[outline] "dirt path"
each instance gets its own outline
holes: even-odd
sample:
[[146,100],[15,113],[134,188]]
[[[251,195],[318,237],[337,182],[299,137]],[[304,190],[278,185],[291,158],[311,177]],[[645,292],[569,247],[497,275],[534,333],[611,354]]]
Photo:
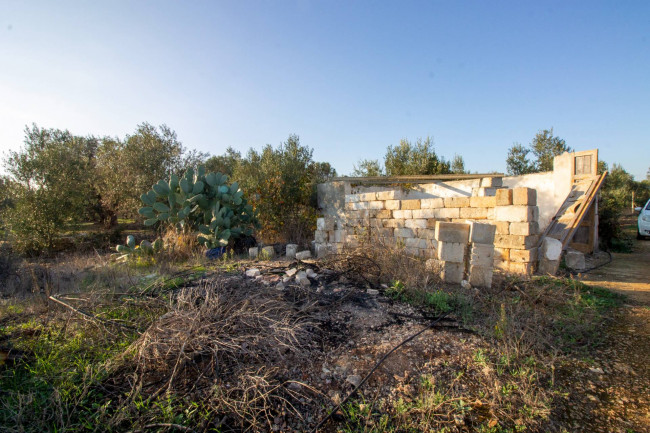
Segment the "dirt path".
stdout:
[[576,431],[590,431],[631,433],[650,432],[650,240],[636,241],[632,254],[613,254],[612,262],[582,276],[582,281],[591,285],[605,287],[628,297],[625,305],[617,319],[608,330],[607,343],[595,352],[592,360],[588,360],[573,372],[574,376],[568,384],[571,389],[569,396],[568,424]]

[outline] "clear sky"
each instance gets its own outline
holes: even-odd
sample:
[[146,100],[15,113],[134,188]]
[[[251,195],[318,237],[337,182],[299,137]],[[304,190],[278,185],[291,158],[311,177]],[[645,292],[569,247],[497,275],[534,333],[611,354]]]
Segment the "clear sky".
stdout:
[[638,179],[645,178],[650,162],[650,1],[390,1],[143,1],[0,1],[0,150],[19,149],[26,124],[65,129],[77,134],[124,136],[143,121],[171,126],[186,146],[219,155],[228,145],[242,151],[284,141],[291,132],[300,135],[301,143],[314,149],[314,159],[331,162],[340,174],[348,174],[359,158],[382,159],[387,146],[397,144],[401,138],[433,137],[437,153],[450,159],[456,152],[464,157],[468,169],[479,172],[504,171],[507,150],[515,141],[527,145],[539,129],[550,128],[577,151],[598,147],[605,162],[619,162]]

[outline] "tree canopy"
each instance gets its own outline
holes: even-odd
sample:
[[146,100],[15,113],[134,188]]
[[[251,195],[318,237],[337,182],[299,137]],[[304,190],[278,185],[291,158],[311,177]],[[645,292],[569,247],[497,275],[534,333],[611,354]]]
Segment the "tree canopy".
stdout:
[[[540,130],[535,136],[528,148],[524,147],[520,143],[516,143],[509,149],[506,161],[508,174],[513,175],[519,175],[537,172],[549,171],[553,171],[553,161],[554,157],[565,152],[572,152],[571,148],[567,146],[565,140],[553,135],[553,128]],[[528,158],[529,154],[534,156],[533,161]]]

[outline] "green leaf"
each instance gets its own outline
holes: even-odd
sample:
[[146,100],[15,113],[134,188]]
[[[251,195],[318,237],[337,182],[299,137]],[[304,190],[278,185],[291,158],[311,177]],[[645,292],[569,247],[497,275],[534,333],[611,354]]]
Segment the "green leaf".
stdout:
[[168,206],[161,202],[157,202],[153,205],[153,209],[154,209],[159,212],[169,212],[170,208]]
[[238,191],[239,187],[238,183],[234,181],[230,187],[230,194],[233,195]]
[[231,234],[230,230],[228,229],[227,229],[220,232],[218,238],[226,241],[230,238]]
[[158,222],[158,218],[152,218],[145,220],[144,223],[145,226],[151,226],[157,223]]
[[116,247],[116,251],[122,253],[127,253],[132,252],[132,248],[131,250],[128,246],[122,245],[117,245]]
[[219,187],[219,193],[223,194],[227,194],[229,191],[229,190],[228,186],[224,185],[223,185]]
[[156,217],[161,221],[167,221],[169,217],[169,214],[167,213],[161,213]]
[[210,228],[204,225],[199,225],[198,230],[199,228],[199,232],[205,235],[210,235],[211,233]]
[[128,235],[126,239],[126,245],[130,248],[132,249],[135,248],[136,243],[135,242],[135,237],[132,235]]
[[147,205],[150,206],[152,206],[155,201],[155,199],[153,200],[152,201],[147,193],[143,193],[140,197],[141,201]]
[[170,176],[169,187],[171,191],[175,191],[176,189],[179,185],[179,179],[177,175],[173,174]]
[[153,210],[153,208],[151,207],[143,207],[139,209],[138,212],[141,215],[145,215],[152,212]]
[[210,187],[214,187],[217,183],[217,177],[215,173],[208,173],[205,177],[206,182]]
[[204,183],[201,181],[197,181],[194,185],[192,191],[192,193],[197,194],[199,194],[203,192],[204,187]]
[[182,191],[186,194],[189,194],[192,190],[193,186],[188,179],[184,178],[180,180],[180,187]]

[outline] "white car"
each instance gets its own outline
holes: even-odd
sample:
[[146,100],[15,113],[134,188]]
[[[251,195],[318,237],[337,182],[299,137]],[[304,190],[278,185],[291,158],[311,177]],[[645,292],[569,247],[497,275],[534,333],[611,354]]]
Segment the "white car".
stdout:
[[639,212],[638,221],[637,239],[643,239],[648,236],[650,236],[650,200],[648,200],[644,207],[637,207],[635,210]]

